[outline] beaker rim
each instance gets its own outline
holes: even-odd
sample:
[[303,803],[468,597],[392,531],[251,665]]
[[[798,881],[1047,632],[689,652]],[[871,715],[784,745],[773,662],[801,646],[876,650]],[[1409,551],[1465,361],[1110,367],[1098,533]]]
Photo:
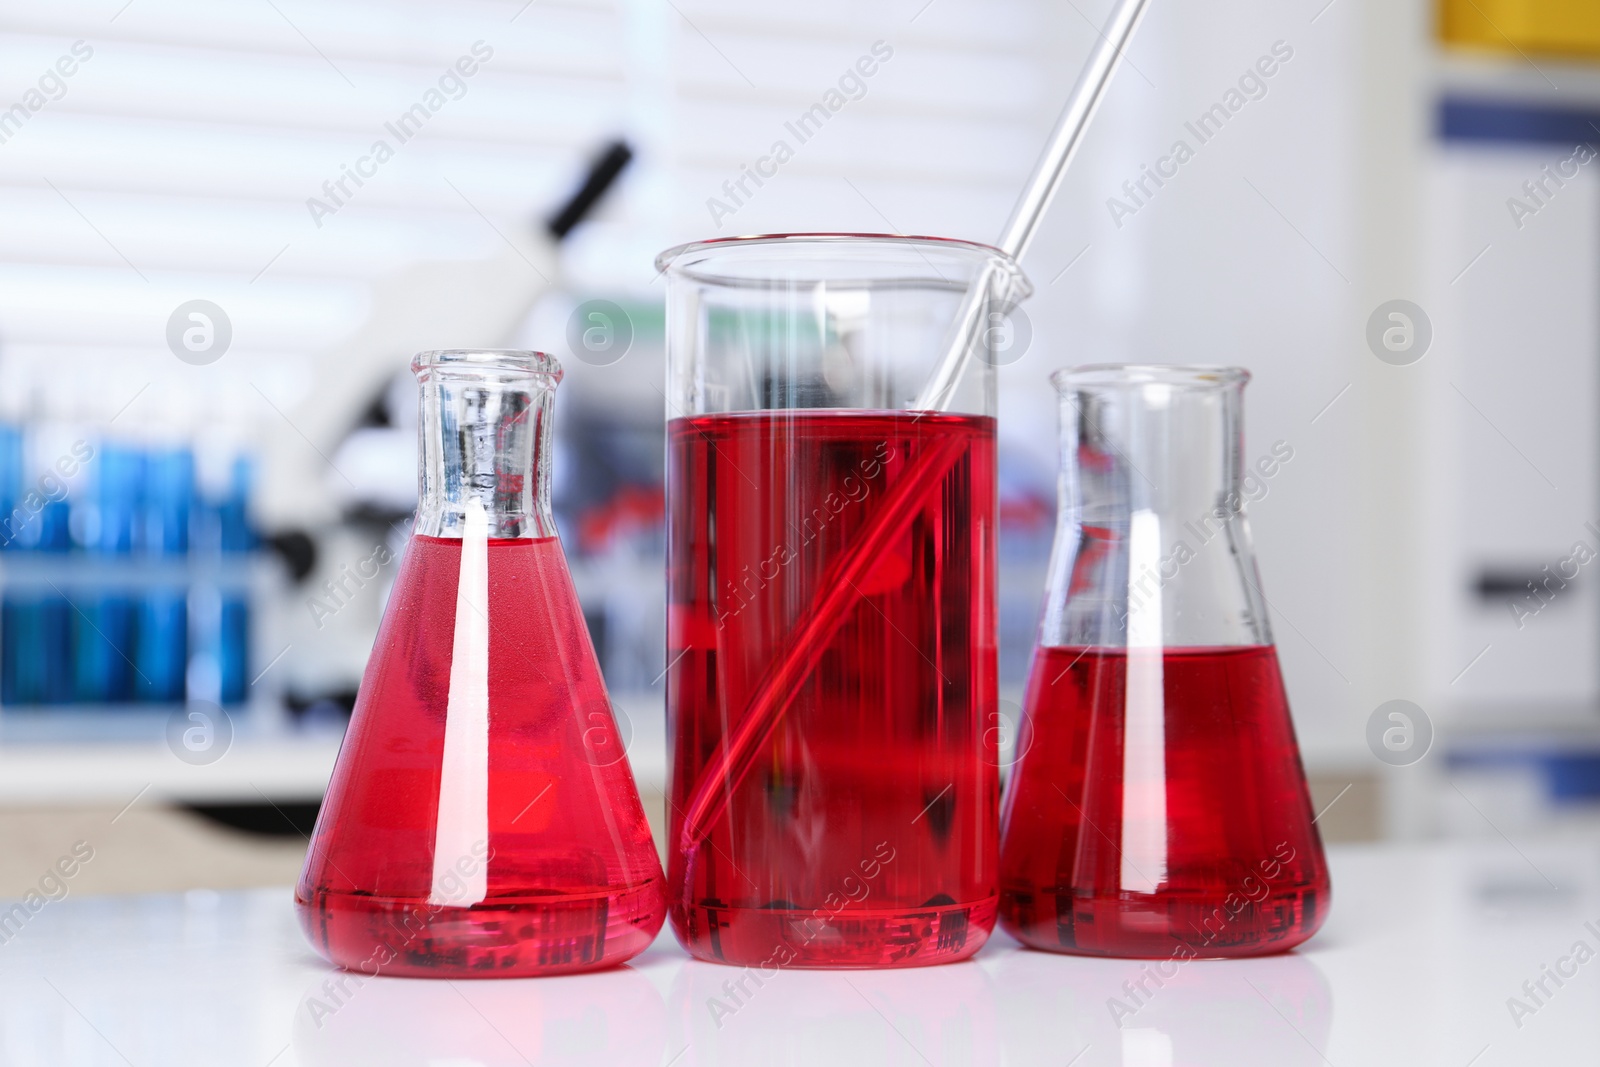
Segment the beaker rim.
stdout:
[[1161,384],[1179,388],[1212,389],[1243,385],[1251,381],[1251,372],[1244,367],[1216,365],[1153,364],[1092,364],[1060,369],[1051,375],[1051,381],[1059,391],[1083,386],[1110,388],[1151,384]]
[[[1032,285],[1016,260],[1006,252],[992,245],[963,239],[923,235],[909,235],[862,232],[803,232],[730,236],[698,240],[671,247],[657,255],[655,264],[659,272],[667,272],[685,257],[699,253],[711,254],[754,247],[796,247],[813,246],[910,248],[968,255],[995,263],[1006,273],[1015,299],[1022,299],[1032,294]],[[702,280],[728,285],[748,283],[757,280],[729,273],[696,270],[683,272]]]
[[497,372],[520,376],[545,377],[559,383],[564,373],[561,363],[553,355],[535,350],[485,349],[442,349],[418,352],[412,362],[411,368],[414,374],[433,368],[448,367],[492,373]]

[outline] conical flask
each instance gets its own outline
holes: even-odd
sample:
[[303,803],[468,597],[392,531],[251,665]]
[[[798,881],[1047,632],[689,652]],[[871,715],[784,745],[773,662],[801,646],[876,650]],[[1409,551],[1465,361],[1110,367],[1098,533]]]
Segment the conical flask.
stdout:
[[300,919],[313,945],[333,963],[370,974],[454,977],[543,975],[607,967],[633,957],[653,940],[666,916],[663,875],[551,516],[549,482],[552,403],[561,368],[550,356],[526,352],[428,352],[412,363],[421,387],[419,508],[295,895]]
[[1005,801],[1001,863],[1001,922],[1015,937],[1036,948],[1085,954],[1179,959],[1245,956],[1285,950],[1309,938],[1326,918],[1330,887],[1242,506],[1293,453],[1281,442],[1246,466],[1241,435],[1243,389],[1250,375],[1241,369],[1163,366],[1091,366],[1057,373],[1061,418],[1060,514],[1039,641],[1032,664],[1017,762]]

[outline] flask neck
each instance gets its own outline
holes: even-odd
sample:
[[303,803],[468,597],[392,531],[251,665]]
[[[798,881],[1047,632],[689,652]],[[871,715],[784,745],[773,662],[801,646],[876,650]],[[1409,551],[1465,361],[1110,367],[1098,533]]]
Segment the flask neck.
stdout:
[[420,356],[414,366],[420,386],[419,452],[419,505],[414,532],[435,537],[462,538],[469,513],[481,508],[487,519],[487,536],[492,539],[545,538],[557,534],[551,509],[549,464],[554,392],[560,373],[529,372],[523,360],[456,362],[427,361]]
[[1061,436],[1060,513],[1122,525],[1139,513],[1151,513],[1165,522],[1180,525],[1222,509],[1232,516],[1242,513],[1242,381],[1206,389],[1175,389],[1165,383],[1079,384],[1062,389],[1060,396]]
[[1153,647],[1255,645],[1272,643],[1245,511],[1246,502],[1264,497],[1262,477],[1243,463],[1242,406],[1246,372],[1226,368],[1112,367],[1084,368],[1057,376],[1061,405],[1061,461],[1057,536],[1042,637],[1048,644]]

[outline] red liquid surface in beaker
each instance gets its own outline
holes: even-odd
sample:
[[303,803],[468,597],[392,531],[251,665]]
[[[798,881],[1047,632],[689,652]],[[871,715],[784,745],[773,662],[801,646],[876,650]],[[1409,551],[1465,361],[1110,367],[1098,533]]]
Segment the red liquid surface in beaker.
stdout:
[[1326,918],[1331,889],[1274,649],[1260,646],[1153,650],[1039,648],[1035,653],[1013,781],[1008,790],[1002,854],[1001,925],[1026,944],[1045,949],[1111,956],[1201,958],[1257,955],[1287,949],[1308,939]]
[[[789,411],[682,418],[670,423],[668,698],[675,745],[671,798],[671,916],[678,938],[698,958],[752,966],[881,967],[947,962],[970,956],[988,939],[996,909],[998,780],[995,732],[994,565],[994,420],[987,417],[896,412]],[[862,574],[831,587],[847,597],[818,661],[798,682],[746,770],[717,781],[705,838],[682,848],[686,810],[738,731],[764,676],[793,648],[795,622],[816,602],[879,508],[897,499],[910,502]]]
[[659,862],[558,542],[555,538],[488,542],[489,717],[486,843],[458,862],[462,882],[470,878],[479,853],[487,865],[486,897],[466,908],[429,903],[437,876],[434,859],[462,541],[415,535],[409,544],[367,670],[296,897],[300,919],[311,941],[330,961],[371,974],[506,977],[580,971],[622,962],[649,946],[665,918],[665,894]]

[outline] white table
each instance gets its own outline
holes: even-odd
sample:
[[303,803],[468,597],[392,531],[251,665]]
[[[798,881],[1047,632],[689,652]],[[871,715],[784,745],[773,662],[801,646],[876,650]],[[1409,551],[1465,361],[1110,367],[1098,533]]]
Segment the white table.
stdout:
[[0,1062],[12,1064],[285,1067],[292,1065],[683,1065],[1069,1065],[1402,1065],[1454,1067],[1596,1062],[1600,1041],[1600,956],[1580,966],[1517,1024],[1506,1004],[1581,941],[1600,953],[1600,842],[1588,838],[1517,845],[1495,838],[1471,845],[1332,849],[1335,908],[1323,932],[1298,953],[1254,961],[1189,963],[1118,1027],[1107,1004],[1145,964],[1025,952],[1000,933],[971,963],[903,971],[781,973],[718,1025],[707,1005],[739,971],[687,960],[668,933],[630,966],[595,975],[540,980],[435,982],[387,978],[346,982],[311,953],[297,929],[286,890],[73,899],[48,904],[0,948]]

